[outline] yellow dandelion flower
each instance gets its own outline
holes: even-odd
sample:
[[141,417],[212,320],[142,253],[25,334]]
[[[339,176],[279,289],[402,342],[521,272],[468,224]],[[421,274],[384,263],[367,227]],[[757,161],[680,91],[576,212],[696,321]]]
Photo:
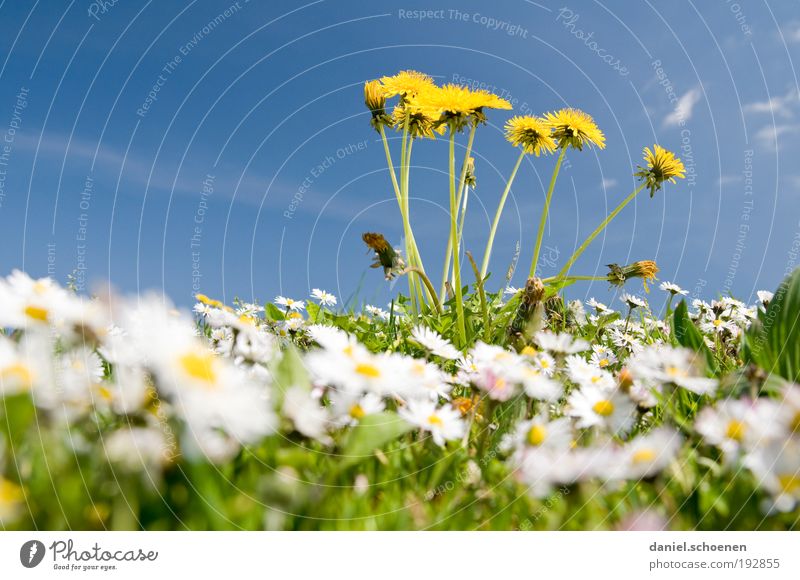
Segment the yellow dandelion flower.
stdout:
[[640,166],[640,170],[634,175],[644,180],[650,191],[650,196],[653,197],[655,192],[659,190],[664,182],[668,181],[672,183],[676,182],[675,178],[685,178],[685,168],[681,160],[675,157],[674,153],[665,149],[659,145],[655,144],[652,151],[647,146],[643,150],[644,158],[647,168]]
[[426,74],[411,70],[402,71],[393,76],[385,76],[380,79],[383,88],[384,96],[387,98],[398,95],[402,97],[411,97],[423,91],[435,86],[432,78]]
[[594,145],[601,149],[605,148],[605,136],[597,126],[591,116],[581,110],[570,108],[565,108],[553,113],[546,113],[545,118],[546,122],[550,125],[553,131],[552,137],[558,142],[560,147],[571,146],[580,150],[586,145]]
[[407,122],[409,134],[415,138],[426,138],[435,139],[435,133],[443,134],[447,128],[436,123],[437,119],[429,115],[411,102],[406,102],[395,107],[392,113],[391,120],[392,125],[398,130],[403,130]]
[[390,125],[392,121],[390,117],[386,114],[385,108],[386,98],[383,87],[380,81],[375,80],[365,82],[364,89],[364,98],[366,106],[370,111],[372,116],[371,121],[372,126],[378,131],[381,125]]
[[413,100],[413,104],[431,117],[440,117],[436,124],[446,124],[451,125],[457,130],[462,130],[470,120],[485,122],[485,116],[482,110],[486,108],[511,109],[511,103],[485,90],[472,90],[467,87],[454,84],[447,84],[441,87],[433,87],[419,92]]
[[551,126],[543,119],[531,116],[515,116],[505,124],[506,139],[515,146],[521,146],[526,153],[533,154],[539,156],[541,152],[550,153],[556,149],[557,145],[551,134]]

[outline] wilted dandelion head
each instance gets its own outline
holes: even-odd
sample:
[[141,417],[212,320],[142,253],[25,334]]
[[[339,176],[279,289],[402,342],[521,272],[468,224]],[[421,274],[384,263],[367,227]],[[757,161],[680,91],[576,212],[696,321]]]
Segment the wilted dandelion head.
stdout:
[[571,146],[580,150],[587,144],[596,146],[600,149],[605,148],[605,136],[597,126],[591,116],[581,110],[570,108],[565,108],[553,113],[545,113],[545,119],[552,129],[552,136],[558,143],[559,147]]
[[382,234],[378,233],[367,232],[362,235],[362,240],[366,243],[369,248],[375,252],[375,258],[371,267],[376,268],[383,267],[386,279],[389,280],[399,273],[402,273],[405,268],[405,263],[399,252],[390,245]]
[[655,261],[649,260],[643,260],[624,266],[620,266],[616,264],[608,264],[609,272],[607,279],[612,285],[621,286],[630,278],[642,278],[645,291],[650,292],[647,283],[655,280],[659,269]]
[[539,156],[541,152],[550,153],[555,150],[557,145],[551,134],[552,130],[550,125],[543,119],[532,116],[515,116],[506,123],[505,127],[506,139],[515,146],[521,146],[526,153],[533,154]]
[[652,151],[649,147],[643,148],[644,160],[648,167],[640,167],[640,170],[634,175],[645,180],[646,185],[649,189],[652,198],[666,180],[675,183],[675,178],[685,178],[685,168],[681,160],[675,157],[674,153],[665,149],[659,145],[655,144]]

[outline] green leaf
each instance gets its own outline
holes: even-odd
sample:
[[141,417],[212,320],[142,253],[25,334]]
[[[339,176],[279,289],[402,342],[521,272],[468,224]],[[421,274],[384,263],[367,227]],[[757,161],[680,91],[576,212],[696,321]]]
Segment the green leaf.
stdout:
[[759,319],[752,324],[743,341],[743,353],[746,359],[757,364],[769,373],[774,373],[788,380],[795,382],[800,381],[800,267],[781,283],[765,312],[759,315]]
[[271,303],[267,303],[265,306],[265,316],[268,320],[275,321],[281,321],[285,320],[285,313],[275,305]]
[[371,457],[374,451],[380,449],[388,443],[413,429],[413,426],[402,419],[395,413],[389,411],[365,416],[351,432],[344,443],[341,461],[342,468],[349,467]]
[[680,345],[693,350],[704,355],[707,361],[708,367],[716,374],[719,370],[719,366],[713,354],[706,344],[701,333],[689,317],[686,302],[684,299],[675,310],[673,317],[674,323],[673,325],[675,338]]
[[282,357],[275,369],[274,378],[279,388],[277,391],[279,394],[292,387],[300,387],[308,391],[311,391],[311,380],[300,356],[297,350],[293,345],[289,345],[284,352]]

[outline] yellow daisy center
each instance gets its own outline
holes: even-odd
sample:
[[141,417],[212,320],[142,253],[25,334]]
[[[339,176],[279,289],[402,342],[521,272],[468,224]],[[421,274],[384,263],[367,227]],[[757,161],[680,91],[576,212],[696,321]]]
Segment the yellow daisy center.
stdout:
[[728,422],[726,430],[726,437],[735,441],[740,442],[743,440],[745,433],[746,429],[746,425],[742,421],[736,420],[732,420]]
[[790,424],[790,428],[792,432],[800,432],[800,411],[797,411],[794,416]]
[[428,423],[431,425],[438,426],[442,426],[443,422],[441,418],[437,415],[433,414],[428,417]]
[[656,454],[653,449],[645,448],[646,449],[641,449],[634,452],[631,459],[634,464],[649,463],[655,460]]
[[596,414],[606,417],[612,415],[614,411],[614,404],[609,400],[601,400],[594,404],[592,408]]
[[533,425],[530,429],[527,436],[527,440],[530,445],[534,446],[538,446],[542,444],[546,439],[548,434],[545,426],[539,425]]
[[46,308],[30,305],[24,309],[24,313],[30,318],[42,322],[47,322],[49,317],[49,312]]
[[349,413],[351,417],[355,419],[359,419],[363,418],[366,414],[364,410],[358,403],[350,407]]
[[15,503],[21,501],[22,497],[22,492],[20,487],[13,483],[0,477],[0,505]]
[[179,360],[181,366],[185,373],[194,379],[208,383],[216,383],[217,375],[214,368],[215,359],[213,354],[209,353],[196,353],[192,352],[181,356]]
[[0,370],[0,379],[3,380],[10,379],[19,381],[25,388],[30,387],[33,381],[32,373],[28,367],[20,363],[14,363]]
[[608,359],[609,358],[603,358],[599,360],[599,365],[602,369],[603,368],[609,365],[610,363]]
[[365,363],[361,363],[355,366],[355,372],[363,376],[371,378],[377,378],[381,376],[380,369],[375,366],[371,364]]
[[778,476],[778,479],[780,486],[784,493],[795,493],[800,491],[800,476],[794,473],[790,474],[782,474]]

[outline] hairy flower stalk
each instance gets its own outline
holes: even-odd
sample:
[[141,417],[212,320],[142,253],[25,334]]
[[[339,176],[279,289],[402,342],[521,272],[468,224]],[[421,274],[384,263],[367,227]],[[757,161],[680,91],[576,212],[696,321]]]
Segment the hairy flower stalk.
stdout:
[[[450,128],[449,153],[450,197],[450,239],[452,248],[458,248],[457,232],[457,222],[458,208],[456,194],[455,157],[455,123],[451,123]],[[462,292],[460,270],[460,259],[458,251],[453,251],[453,271],[455,300],[457,319],[457,327],[460,339],[462,345],[466,344],[466,335]]]
[[[475,133],[477,128],[478,122],[475,120],[470,130],[459,182],[459,187],[457,191],[456,205],[461,209],[462,215],[461,226],[459,226],[456,238],[458,242],[459,247],[456,251],[460,251],[460,245],[462,237],[463,223],[463,217],[466,212],[466,191],[468,186],[467,179]],[[453,252],[452,239],[448,239],[440,293],[444,295],[448,275],[452,276],[450,284],[454,284],[454,274],[450,274],[450,266]]]
[[647,186],[652,196],[660,189],[665,181],[675,182],[675,178],[685,178],[683,163],[670,152],[655,144],[653,151],[646,147],[642,150],[647,167],[640,167],[635,176],[642,179],[642,183],[622,201],[586,239],[573,254],[558,274],[558,278],[565,277],[568,273],[570,268],[591,243],[626,206]]
[[539,224],[529,275],[530,278],[535,275],[555,184],[568,146],[580,150],[586,145],[593,145],[602,150],[605,146],[605,138],[590,115],[576,109],[566,108],[553,113],[545,114],[545,120],[552,129],[552,137],[558,144],[560,151],[548,189]]

